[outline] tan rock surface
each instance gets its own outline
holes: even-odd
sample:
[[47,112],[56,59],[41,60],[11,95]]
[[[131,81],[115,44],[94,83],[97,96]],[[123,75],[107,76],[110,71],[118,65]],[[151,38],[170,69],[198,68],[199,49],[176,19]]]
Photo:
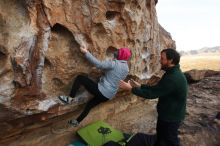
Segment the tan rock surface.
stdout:
[[[33,109],[38,106],[39,100],[54,99],[61,94],[68,94],[73,80],[77,74],[87,74],[95,79],[101,74],[98,70],[93,68],[85,59],[79,51],[80,45],[86,45],[89,49],[98,59],[111,58],[111,52],[121,47],[130,47],[133,53],[133,57],[130,63],[130,75],[131,75],[143,80],[149,78],[160,69],[159,61],[159,57],[161,49],[173,46],[175,49],[175,44],[170,35],[163,29],[159,26],[156,15],[155,4],[158,2],[153,0],[139,1],[104,1],[100,0],[96,1],[76,0],[78,1],[68,0],[57,0],[53,1],[47,0],[26,0],[22,1],[12,0],[0,0],[0,58],[0,100],[6,105],[25,113],[25,110]],[[39,112],[37,108],[35,112]]]

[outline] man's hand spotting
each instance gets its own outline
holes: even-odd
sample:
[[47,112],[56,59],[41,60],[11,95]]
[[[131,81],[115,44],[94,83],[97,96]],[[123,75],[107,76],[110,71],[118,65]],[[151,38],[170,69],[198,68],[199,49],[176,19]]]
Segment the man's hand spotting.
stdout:
[[120,88],[128,91],[131,91],[132,87],[130,83],[130,81],[128,81],[128,83],[122,80],[120,80],[119,85]]
[[141,84],[137,82],[132,79],[130,80],[129,80],[131,85],[133,86],[131,87],[141,87]]

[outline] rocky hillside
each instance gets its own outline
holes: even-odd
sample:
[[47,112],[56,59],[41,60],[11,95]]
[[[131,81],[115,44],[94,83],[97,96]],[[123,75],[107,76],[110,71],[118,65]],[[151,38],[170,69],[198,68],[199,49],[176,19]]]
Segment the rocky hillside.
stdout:
[[[147,101],[124,92],[119,91],[115,99],[100,105],[91,111],[89,115],[81,124],[78,128],[67,127],[66,122],[71,118],[76,117],[83,108],[86,102],[90,97],[83,90],[79,93],[78,100],[71,105],[66,106],[62,105],[57,102],[57,96],[63,94],[67,95],[71,89],[72,82],[77,75],[82,74],[88,75],[95,80],[100,76],[101,72],[89,64],[82,55],[79,50],[79,46],[86,45],[94,56],[101,60],[112,57],[112,52],[121,47],[130,47],[134,55],[129,63],[130,68],[130,72],[129,76],[144,82],[158,72],[160,68],[159,61],[160,51],[165,48],[170,47],[175,48],[175,43],[168,32],[161,27],[158,22],[155,7],[158,0],[147,0],[143,1],[129,0],[109,0],[105,1],[101,0],[92,1],[82,0],[0,0],[0,130],[0,146],[65,146],[71,142],[71,140],[76,138],[75,133],[79,128],[99,119],[104,120],[116,128],[129,133],[142,132],[151,133],[155,133],[156,114],[155,107],[156,101]],[[219,144],[219,127],[212,122],[215,114],[219,110],[219,76],[205,78],[202,82],[197,82],[190,87],[190,91],[188,99],[188,113],[187,118],[180,131],[182,142],[184,146],[210,146]],[[157,77],[151,83],[158,79]]]
[[220,46],[217,46],[213,47],[205,47],[198,50],[183,51],[180,51],[180,53],[182,56],[191,55],[199,55],[204,54],[202,55],[209,54],[220,54]]
[[220,146],[220,125],[214,122],[215,117],[218,112],[220,112],[220,72],[214,71],[207,71],[203,70],[203,71],[196,70],[188,72],[193,80],[194,82],[191,81],[192,84],[189,86],[189,90],[187,104],[187,116],[181,128],[180,132],[183,146],[191,146],[189,145],[198,146]]

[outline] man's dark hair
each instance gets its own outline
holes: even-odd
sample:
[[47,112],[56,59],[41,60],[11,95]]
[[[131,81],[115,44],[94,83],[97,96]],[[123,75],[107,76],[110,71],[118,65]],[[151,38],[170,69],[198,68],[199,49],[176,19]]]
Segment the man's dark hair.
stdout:
[[172,60],[172,63],[175,65],[179,64],[180,60],[180,55],[176,50],[169,48],[167,49],[165,49],[161,51],[161,53],[164,52],[165,53],[168,60]]

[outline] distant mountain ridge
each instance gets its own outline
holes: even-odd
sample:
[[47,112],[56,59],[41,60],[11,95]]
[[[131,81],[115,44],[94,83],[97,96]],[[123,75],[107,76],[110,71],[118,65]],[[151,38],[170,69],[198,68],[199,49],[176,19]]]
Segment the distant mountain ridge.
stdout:
[[220,52],[220,46],[217,46],[213,47],[205,47],[198,50],[183,51],[178,52],[182,55],[180,56],[191,55],[207,54],[212,54],[210,53],[219,54]]

